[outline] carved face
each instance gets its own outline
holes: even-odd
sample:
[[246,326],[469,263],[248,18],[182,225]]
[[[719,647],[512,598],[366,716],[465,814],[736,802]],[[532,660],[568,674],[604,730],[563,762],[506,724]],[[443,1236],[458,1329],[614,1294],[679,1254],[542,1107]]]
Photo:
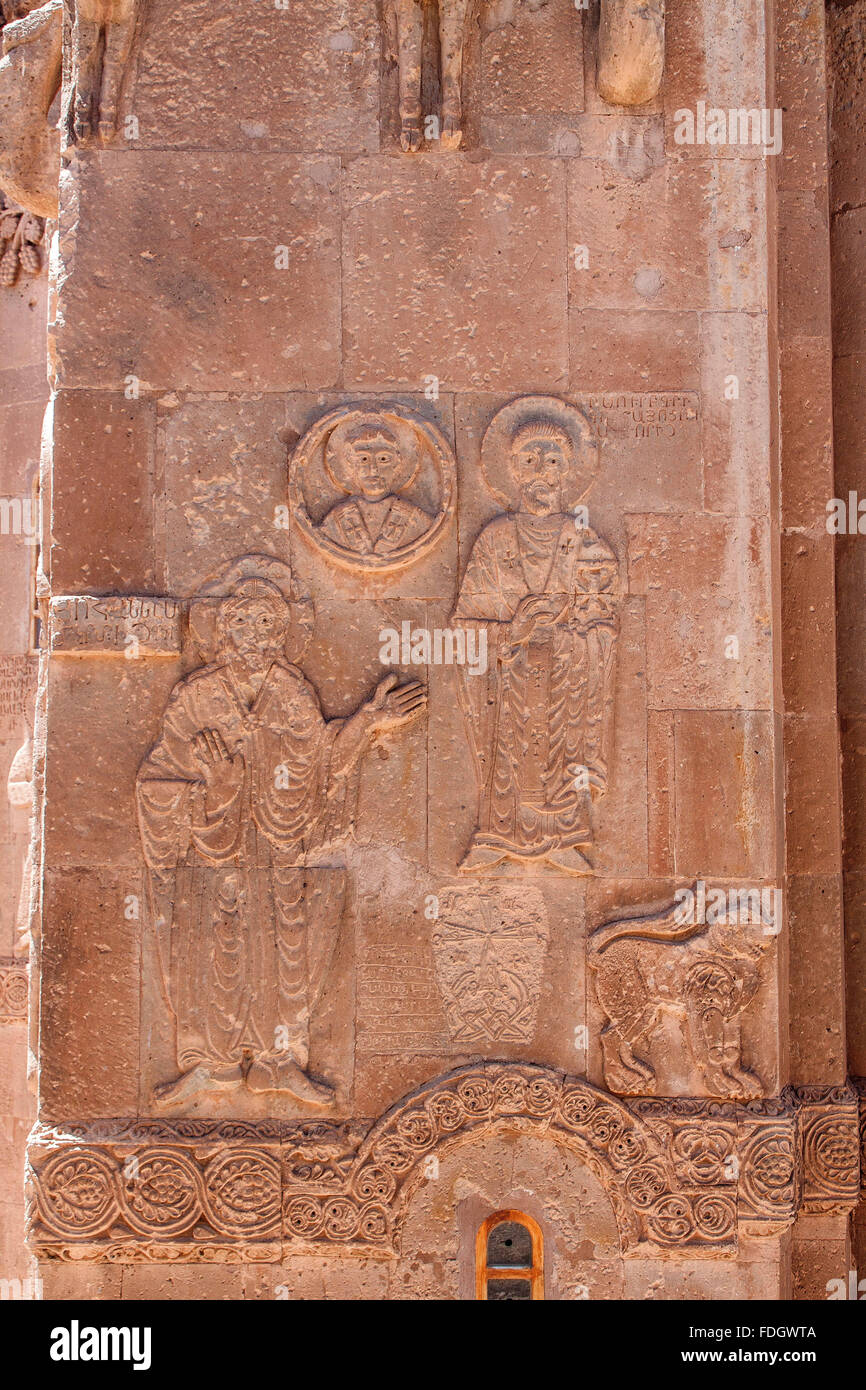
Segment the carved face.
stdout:
[[539,516],[551,515],[562,511],[562,492],[563,480],[570,463],[560,442],[540,437],[529,438],[522,441],[512,452],[512,468],[519,495],[521,509]]
[[222,627],[229,644],[242,658],[255,661],[276,655],[284,645],[288,626],[288,613],[281,614],[274,603],[265,598],[252,598],[245,601],[232,603],[222,617]]
[[371,501],[380,500],[392,493],[395,479],[404,472],[403,460],[396,442],[384,436],[373,436],[348,442],[344,449],[343,460],[345,474],[354,484],[356,491]]

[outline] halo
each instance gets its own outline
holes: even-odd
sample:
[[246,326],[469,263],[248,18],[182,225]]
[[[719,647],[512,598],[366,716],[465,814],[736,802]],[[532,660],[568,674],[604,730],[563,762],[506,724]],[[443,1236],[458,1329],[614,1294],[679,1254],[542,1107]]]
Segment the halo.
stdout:
[[286,656],[292,664],[297,664],[304,656],[312,638],[315,617],[312,601],[299,587],[290,566],[279,558],[262,555],[247,555],[231,561],[206,580],[190,603],[188,621],[189,634],[198,656],[207,664],[215,660],[218,654],[217,616],[222,601],[236,592],[239,587],[257,580],[279,592],[289,608],[290,621],[286,642]]
[[392,489],[397,495],[411,485],[417,476],[421,465],[417,439],[412,431],[405,429],[405,422],[385,416],[385,412],[379,413],[354,411],[350,416],[338,421],[328,436],[324,446],[323,461],[326,473],[335,486],[348,495],[352,495],[357,489],[345,475],[341,456],[343,447],[348,441],[350,435],[364,431],[372,437],[388,434],[392,436],[404,465],[402,473],[396,474]]
[[[552,396],[517,397],[498,411],[486,428],[481,447],[481,468],[490,493],[509,511],[515,510],[517,497],[510,465],[511,444],[516,432],[533,423],[557,425],[566,431],[572,441],[575,459],[564,480],[564,507],[570,511],[589,494],[597,478],[600,466],[600,441],[585,410]],[[508,492],[502,487],[503,473],[507,480]]]
[[[454,517],[456,498],[456,463],[452,448],[434,424],[407,408],[390,403],[373,402],[363,405],[345,405],[328,412],[309,427],[290,454],[288,474],[288,496],[293,523],[314,549],[346,569],[386,574],[421,558],[437,543]],[[368,428],[394,435],[402,456],[410,466],[405,478],[395,479],[392,491],[399,496],[416,483],[412,498],[430,515],[430,528],[413,541],[386,554],[361,554],[335,542],[322,530],[321,523],[326,512],[339,498],[327,496],[331,489],[343,498],[354,490],[342,476],[338,456],[341,441],[351,431]]]

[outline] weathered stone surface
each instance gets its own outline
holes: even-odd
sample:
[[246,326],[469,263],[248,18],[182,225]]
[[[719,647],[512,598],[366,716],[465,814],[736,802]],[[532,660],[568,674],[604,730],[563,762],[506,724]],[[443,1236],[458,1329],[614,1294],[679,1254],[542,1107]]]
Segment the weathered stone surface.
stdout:
[[123,390],[135,377],[142,391],[278,389],[333,386],[340,369],[338,194],[338,162],[328,158],[240,154],[106,151],[81,161],[79,178],[66,182],[61,214],[63,267],[58,289],[62,319],[56,333],[58,372],[63,386]]
[[[387,385],[423,391],[428,376],[436,377],[442,390],[558,388],[568,374],[565,326],[567,257],[562,168],[553,160],[505,160],[473,165],[449,157],[433,165],[367,159],[355,160],[346,179],[343,253],[347,380],[366,390]],[[532,303],[532,332],[525,330],[522,303]],[[373,312],[379,327],[370,331]]]
[[[860,279],[856,122],[859,14],[830,17],[832,70],[826,67],[822,5],[606,0],[587,15],[563,0],[392,0],[289,6],[91,0],[67,20],[60,225],[50,307],[54,406],[38,461],[45,375],[30,324],[42,313],[44,229],[7,206],[0,229],[8,290],[0,290],[4,608],[13,613],[0,645],[0,742],[7,785],[0,825],[0,1027],[23,1053],[24,950],[31,941],[40,1113],[29,1144],[29,1236],[52,1298],[377,1299],[778,1299],[819,1290],[850,1255],[844,1225],[858,1195],[860,1097],[845,1069],[866,1073],[862,1012],[862,567],[856,526],[831,537],[826,503],[860,488]],[[710,107],[765,115],[786,119],[783,143],[706,139]],[[29,1116],[17,1081],[0,1104],[3,1136],[21,1150]],[[0,1264],[20,1241],[21,1211],[0,1195]],[[525,1258],[509,1291],[494,1269],[509,1227]],[[840,177],[828,190],[827,115]]]
[[378,28],[373,0],[353,0],[351,12],[333,8],[326,0],[314,0],[295,12],[272,5],[263,9],[256,25],[249,23],[249,6],[242,0],[230,0],[217,13],[207,0],[195,0],[181,12],[168,0],[149,0],[139,51],[137,76],[129,108],[139,120],[138,147],[239,150],[254,152],[298,151],[353,155],[378,149]]

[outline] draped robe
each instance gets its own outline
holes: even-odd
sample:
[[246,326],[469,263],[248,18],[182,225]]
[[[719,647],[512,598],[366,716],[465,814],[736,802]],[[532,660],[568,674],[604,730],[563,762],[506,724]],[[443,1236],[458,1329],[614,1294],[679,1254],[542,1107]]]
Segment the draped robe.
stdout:
[[[482,532],[473,548],[453,619],[487,629],[488,669],[483,677],[460,668],[461,696],[481,789],[478,831],[472,845],[519,858],[542,858],[554,851],[591,844],[591,791],[580,771],[591,768],[604,779],[610,735],[618,600],[613,592],[616,562],[612,550],[589,527],[577,531],[573,515],[540,518],[521,513],[495,518]],[[511,630],[521,600],[530,595],[548,595],[557,614],[554,625],[536,630],[527,645],[514,645]]]
[[[205,667],[178,683],[170,697],[160,738],[140,769],[137,785],[139,821],[157,920],[162,922],[160,948],[169,999],[177,1021],[178,1060],[183,1072],[200,1063],[231,1065],[245,1057],[292,1056],[303,1069],[307,1065],[310,1019],[333,948],[345,882],[341,871],[304,868],[307,852],[343,829],[353,774],[333,775],[330,760],[342,720],[324,721],[315,691],[298,668],[275,661],[250,707],[228,663]],[[204,728],[218,730],[229,752],[243,757],[243,777],[231,803],[217,812],[209,811],[201,766],[194,752],[193,737]]]
[[360,504],[356,498],[348,498],[336,504],[322,520],[321,529],[329,538],[345,548],[359,554],[387,555],[413,543],[427,532],[432,524],[432,518],[416,505],[403,498],[392,496],[381,526],[375,534],[371,533]]

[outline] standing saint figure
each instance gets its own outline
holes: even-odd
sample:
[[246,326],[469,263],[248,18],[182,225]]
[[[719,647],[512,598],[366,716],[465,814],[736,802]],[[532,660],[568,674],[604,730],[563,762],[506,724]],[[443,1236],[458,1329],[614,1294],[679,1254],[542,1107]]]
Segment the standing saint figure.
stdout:
[[[395,0],[399,78],[399,97],[402,148],[409,153],[419,150],[423,142],[422,83],[422,54],[424,35],[424,6],[433,0]],[[466,25],[472,0],[437,0],[441,96],[441,144],[444,149],[459,149],[463,138],[462,83]]]
[[607,788],[608,742],[612,728],[614,663],[618,622],[617,563],[611,548],[577,515],[564,511],[564,493],[577,459],[571,430],[553,420],[535,419],[518,427],[511,437],[509,463],[519,510],[494,518],[475,542],[453,619],[486,627],[490,656],[485,677],[460,667],[460,690],[480,788],[479,825],[460,870],[467,872],[498,871],[533,862],[577,873],[592,872],[586,853],[592,842],[591,804]]
[[334,1089],[308,1075],[310,1018],[321,989],[336,926],[328,889],[336,870],[307,868],[309,853],[346,829],[351,815],[351,784],[361,758],[379,736],[402,728],[423,713],[427,695],[417,682],[398,687],[392,674],[380,683],[373,698],[347,719],[325,720],[314,687],[284,653],[292,615],[281,587],[265,578],[242,578],[217,609],[217,660],[181,680],[170,696],[159,741],[143,763],[137,781],[138,813],[167,992],[176,1020],[179,1078],[157,1089],[156,1100],[163,1107],[192,1101],[222,1085],[243,1082],[253,1092],[280,1091],[312,1105],[329,1105]]
[[330,470],[333,479],[351,496],[334,504],[321,523],[321,531],[337,544],[358,555],[389,555],[411,544],[425,534],[433,524],[433,518],[407,498],[398,495],[411,481],[413,470],[404,458],[396,435],[378,418],[371,416],[363,419],[341,435],[331,449]]

